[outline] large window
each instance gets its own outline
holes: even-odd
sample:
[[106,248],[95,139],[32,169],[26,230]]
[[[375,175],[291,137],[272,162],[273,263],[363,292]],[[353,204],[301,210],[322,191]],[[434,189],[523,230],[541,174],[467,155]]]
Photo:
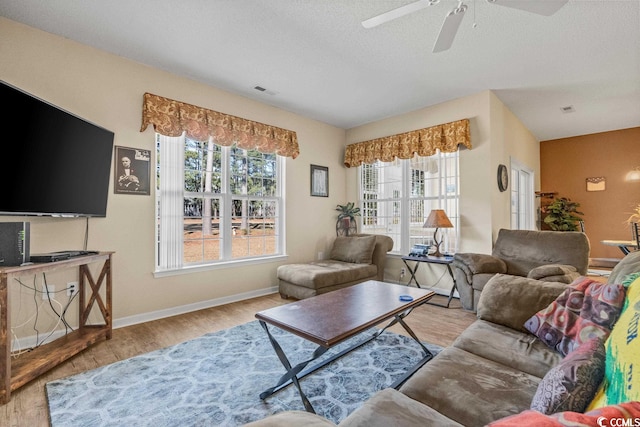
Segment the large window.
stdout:
[[183,137],[167,137],[157,134],[157,271],[163,271],[247,260],[254,260],[283,254],[282,189],[282,158],[273,154],[265,154],[255,150],[246,150],[236,146],[224,147],[217,145],[212,141],[196,141]]
[[455,229],[440,229],[444,237],[441,251],[456,252],[459,235],[459,156],[457,151],[453,153],[439,153],[433,156],[425,157],[416,156],[409,160],[397,160],[388,163],[378,162],[360,166],[359,181],[362,222],[362,232],[387,235],[394,240],[393,252],[407,255],[414,244],[431,244],[435,229],[422,228],[425,221],[432,209],[444,209]]

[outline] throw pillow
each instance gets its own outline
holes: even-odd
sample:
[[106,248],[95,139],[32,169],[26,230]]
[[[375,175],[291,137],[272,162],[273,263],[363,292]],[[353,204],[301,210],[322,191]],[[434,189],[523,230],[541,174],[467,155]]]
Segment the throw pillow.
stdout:
[[628,287],[624,309],[605,344],[606,353],[605,366],[605,378],[601,387],[589,408],[590,409],[623,402],[640,400],[640,366],[638,357],[640,350],[639,326],[640,322],[640,277],[636,277],[634,281]]
[[334,242],[331,252],[330,258],[334,260],[353,263],[372,264],[372,258],[375,247],[376,238],[375,234],[370,236],[352,237],[338,236]]
[[544,414],[552,414],[557,412],[568,411],[583,412],[593,398],[604,376],[605,350],[602,339],[596,338],[583,343],[566,357],[556,366],[550,369],[539,384],[531,404],[531,409],[536,410]]
[[636,426],[640,416],[640,402],[635,401],[605,407],[584,413],[574,412],[570,411],[557,413],[552,415],[545,415],[533,410],[527,410],[515,415],[509,416],[488,424],[489,427],[534,427],[591,426],[595,427],[610,426]]
[[621,308],[624,302],[625,290],[621,284],[606,284],[585,277],[581,277],[575,281],[552,303],[546,308],[538,312],[526,321],[524,327],[549,346],[565,356],[575,349],[582,343],[594,338],[607,338],[620,313]]

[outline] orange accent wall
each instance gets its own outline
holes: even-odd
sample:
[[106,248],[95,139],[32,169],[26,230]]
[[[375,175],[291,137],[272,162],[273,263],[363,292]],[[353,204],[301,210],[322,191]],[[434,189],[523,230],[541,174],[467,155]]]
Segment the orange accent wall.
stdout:
[[[630,226],[624,222],[631,214],[634,207],[640,204],[640,182],[625,182],[626,173],[640,166],[640,127],[554,140],[540,142],[541,192],[559,192],[558,197],[567,197],[581,204],[580,209],[584,214],[585,230],[591,244],[591,258],[622,258],[623,254],[618,248],[602,245],[601,240],[631,240]],[[586,191],[586,181],[587,177],[606,177],[606,187],[604,191],[590,192]]]

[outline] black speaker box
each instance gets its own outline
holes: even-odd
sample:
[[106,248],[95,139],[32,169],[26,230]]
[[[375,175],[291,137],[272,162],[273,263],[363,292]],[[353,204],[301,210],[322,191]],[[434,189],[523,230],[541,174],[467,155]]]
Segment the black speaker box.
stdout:
[[0,267],[9,266],[17,266],[30,261],[29,245],[30,239],[29,233],[30,227],[30,222],[0,222]]

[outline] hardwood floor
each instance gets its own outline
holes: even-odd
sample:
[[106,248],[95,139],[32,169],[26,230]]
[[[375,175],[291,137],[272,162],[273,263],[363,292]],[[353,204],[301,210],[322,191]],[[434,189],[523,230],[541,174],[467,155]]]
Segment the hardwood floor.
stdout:
[[[43,427],[49,425],[47,404],[44,387],[47,382],[72,375],[108,364],[195,338],[207,333],[229,328],[233,326],[255,320],[254,313],[268,308],[292,302],[292,300],[282,300],[278,294],[266,296],[207,309],[137,325],[115,329],[111,340],[102,342],[90,348],[14,392],[9,403],[0,407],[0,425],[10,427]],[[447,347],[475,318],[475,314],[462,310],[458,300],[454,298],[449,309],[428,305],[419,306],[405,320],[421,340]],[[401,326],[397,325],[390,329],[397,333],[407,334]],[[446,297],[435,296],[433,302],[446,303]]]

